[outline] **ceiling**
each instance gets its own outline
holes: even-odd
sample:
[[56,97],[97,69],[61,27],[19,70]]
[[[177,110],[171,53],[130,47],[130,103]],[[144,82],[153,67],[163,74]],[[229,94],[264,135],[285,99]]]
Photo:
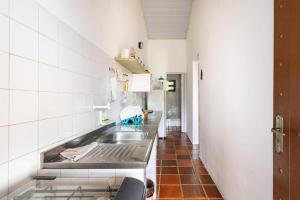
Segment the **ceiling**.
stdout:
[[189,19],[193,0],[143,0],[143,7],[144,13],[148,34],[148,39],[186,39],[188,26],[189,24]]

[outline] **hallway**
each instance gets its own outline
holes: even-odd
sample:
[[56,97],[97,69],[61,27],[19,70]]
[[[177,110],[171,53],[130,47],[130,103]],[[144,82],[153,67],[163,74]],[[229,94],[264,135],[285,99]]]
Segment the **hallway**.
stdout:
[[179,199],[184,200],[222,200],[222,197],[210,176],[198,156],[198,145],[194,146],[192,144],[188,138],[184,133],[174,132],[169,132],[165,140],[159,140],[159,143],[157,151],[157,181],[159,185],[158,190],[158,198],[161,200]]

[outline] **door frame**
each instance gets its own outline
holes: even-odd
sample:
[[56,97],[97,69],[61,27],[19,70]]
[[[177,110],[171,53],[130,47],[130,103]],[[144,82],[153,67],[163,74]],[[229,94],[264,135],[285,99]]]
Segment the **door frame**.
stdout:
[[[187,108],[186,102],[187,94],[187,90],[186,85],[187,87],[186,78],[186,73],[184,72],[168,72],[166,73],[166,77],[167,79],[167,75],[181,75],[181,132],[187,132],[187,112],[186,114]],[[166,102],[165,100],[165,104],[166,106]],[[165,109],[166,111],[166,108]]]

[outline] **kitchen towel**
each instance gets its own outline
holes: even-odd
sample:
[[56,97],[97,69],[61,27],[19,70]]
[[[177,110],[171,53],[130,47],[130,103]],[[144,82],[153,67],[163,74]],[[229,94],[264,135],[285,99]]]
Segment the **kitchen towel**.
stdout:
[[91,144],[84,146],[76,148],[71,148],[67,149],[59,154],[66,158],[73,161],[77,161],[82,158],[86,155],[96,147],[98,146],[98,143],[96,142],[92,142]]

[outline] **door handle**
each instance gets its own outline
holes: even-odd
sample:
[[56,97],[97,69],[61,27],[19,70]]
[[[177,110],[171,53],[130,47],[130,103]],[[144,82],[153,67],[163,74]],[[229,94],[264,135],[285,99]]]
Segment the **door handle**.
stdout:
[[279,115],[277,115],[275,119],[275,125],[276,127],[271,129],[271,130],[275,135],[275,149],[276,153],[283,153],[284,147],[284,137],[287,134],[283,133],[283,117]]
[[281,135],[286,136],[286,134],[282,132],[283,131],[279,128],[272,128],[271,131],[272,132],[275,134],[283,134]]

